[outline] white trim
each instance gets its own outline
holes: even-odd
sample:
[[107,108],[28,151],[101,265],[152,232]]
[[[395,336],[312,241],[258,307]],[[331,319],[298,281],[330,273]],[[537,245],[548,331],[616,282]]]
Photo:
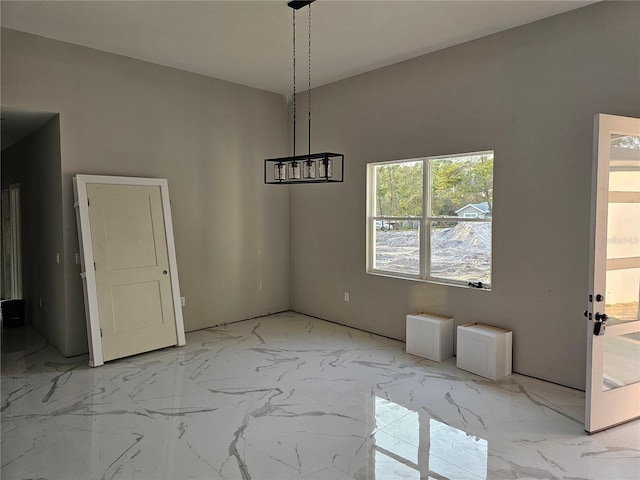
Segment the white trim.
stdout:
[[433,186],[432,163],[426,159],[423,163],[423,217],[421,225],[420,238],[420,255],[422,256],[420,266],[420,277],[422,281],[428,279],[431,266],[431,253],[432,249],[431,222],[429,218],[432,212],[432,197],[431,193]]
[[173,230],[169,196],[168,183],[164,178],[161,185],[161,195],[163,206],[165,228],[169,265],[169,269],[173,298],[174,313],[176,325],[177,345],[181,346],[186,344],[183,320],[178,277],[177,261],[175,251],[174,233]]
[[607,227],[609,196],[609,171],[612,133],[631,135],[640,135],[640,119],[603,114],[596,114],[594,120],[593,160],[592,175],[590,241],[589,260],[589,293],[593,301],[587,304],[587,315],[591,317],[586,322],[587,356],[586,361],[585,422],[585,430],[591,433],[596,432],[640,416],[640,382],[606,391],[602,387],[604,372],[604,346],[606,335],[619,335],[639,331],[640,322],[634,321],[619,325],[608,325],[604,336],[594,336],[594,318],[596,313],[605,313],[605,301],[597,301],[597,294],[605,295],[607,263]]
[[[371,219],[375,209],[374,202],[370,193],[376,190],[376,185],[374,171],[374,164],[367,164],[366,181],[366,218]],[[374,249],[375,247],[372,238],[374,229],[375,221],[366,220],[366,237],[365,241],[366,261],[366,271],[368,272],[373,268],[375,255]]]
[[90,267],[94,265],[94,255],[92,246],[87,189],[87,184],[99,184],[145,186],[155,186],[160,187],[165,227],[174,313],[177,342],[178,346],[185,345],[184,323],[182,314],[172,222],[169,197],[168,182],[164,179],[92,175],[78,174],[73,178],[76,213],[79,238],[81,264],[85,302],[85,309],[88,335],[89,339],[89,365],[95,367],[103,365],[104,361],[100,330],[95,269]]
[[21,194],[20,183],[10,184],[9,191],[10,226],[11,234],[11,299],[23,299],[22,270],[22,245]]
[[76,215],[79,239],[81,263],[81,275],[85,300],[85,310],[89,348],[89,365],[95,367],[103,365],[104,360],[101,341],[97,293],[96,277],[94,268],[87,268],[87,265],[94,265],[94,258],[91,237],[87,190],[87,183],[91,183],[89,179],[82,175],[78,175],[73,178],[74,188],[74,198],[76,206]]

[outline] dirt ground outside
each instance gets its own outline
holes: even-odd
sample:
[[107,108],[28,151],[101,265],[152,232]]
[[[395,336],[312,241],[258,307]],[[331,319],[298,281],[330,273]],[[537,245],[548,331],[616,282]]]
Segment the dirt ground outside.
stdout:
[[[491,279],[491,223],[458,222],[455,226],[447,228],[433,229],[431,240],[431,276],[446,279],[490,283]],[[391,271],[419,274],[419,235],[417,230],[393,230],[385,231],[377,230],[375,234],[376,249],[375,254],[375,268]]]

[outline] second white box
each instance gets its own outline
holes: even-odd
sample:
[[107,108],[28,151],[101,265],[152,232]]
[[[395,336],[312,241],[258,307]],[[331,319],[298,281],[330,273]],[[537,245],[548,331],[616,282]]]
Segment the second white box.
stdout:
[[414,313],[406,316],[406,352],[415,355],[435,361],[440,362],[452,356],[453,356],[453,333],[454,323],[453,318],[426,313]]
[[512,373],[512,332],[500,328],[482,324],[468,324],[457,327],[457,367],[490,379],[496,380]]

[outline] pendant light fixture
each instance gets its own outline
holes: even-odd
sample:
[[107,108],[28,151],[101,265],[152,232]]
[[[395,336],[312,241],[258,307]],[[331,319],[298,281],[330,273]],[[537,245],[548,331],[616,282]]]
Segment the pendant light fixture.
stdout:
[[[343,182],[344,170],[344,154],[325,152],[311,154],[311,4],[314,0],[309,1],[289,1],[288,6],[292,8],[293,16],[293,93],[292,97],[293,115],[293,155],[288,157],[264,159],[264,184],[287,184],[310,183]],[[308,122],[308,154],[296,155],[296,123],[297,117],[296,106],[296,11],[304,7],[308,7],[308,108],[307,112]]]

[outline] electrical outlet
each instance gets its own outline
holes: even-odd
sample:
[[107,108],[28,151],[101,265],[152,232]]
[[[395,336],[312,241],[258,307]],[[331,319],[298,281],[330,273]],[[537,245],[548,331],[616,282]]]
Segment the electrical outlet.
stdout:
[[186,304],[186,298],[184,297],[180,297],[181,305],[183,308]]
[[59,264],[60,264],[60,254],[58,253],[56,253],[56,263]]
[[344,292],[344,300],[345,302],[349,302],[350,300],[350,293],[348,292]]

